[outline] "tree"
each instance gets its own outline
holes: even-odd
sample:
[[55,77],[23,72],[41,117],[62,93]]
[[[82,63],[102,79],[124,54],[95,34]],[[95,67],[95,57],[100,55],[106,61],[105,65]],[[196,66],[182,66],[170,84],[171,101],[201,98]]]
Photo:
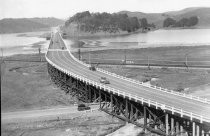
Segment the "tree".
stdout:
[[183,18],[176,23],[176,27],[180,27],[189,26],[188,22],[189,24],[189,19],[187,18]]
[[197,16],[193,16],[189,18],[183,18],[178,21],[175,20],[171,18],[166,18],[163,23],[163,27],[167,27],[171,26],[176,27],[183,27],[187,26],[187,27],[196,25],[198,22],[199,21]]
[[137,17],[131,17],[130,20],[132,27],[133,31],[134,31],[140,28],[140,25],[138,20]]
[[100,31],[108,32],[110,33],[114,33],[119,32],[119,29],[130,32],[137,30],[140,26],[137,17],[128,17],[128,15],[126,14],[112,14],[104,12],[102,13],[94,13],[90,14],[89,11],[85,11],[85,12],[78,13],[74,15],[74,16],[70,18],[65,22],[65,26],[68,26],[69,24],[74,22],[77,23],[80,29],[80,30],[89,32],[94,33]]
[[148,27],[148,23],[146,18],[142,18],[141,20],[140,18],[141,27],[143,28],[147,28]]
[[189,26],[193,26],[199,23],[197,22],[199,21],[197,16],[193,16],[189,18]]
[[163,23],[163,27],[167,27],[174,26],[176,24],[176,20],[175,20],[171,18],[166,18]]

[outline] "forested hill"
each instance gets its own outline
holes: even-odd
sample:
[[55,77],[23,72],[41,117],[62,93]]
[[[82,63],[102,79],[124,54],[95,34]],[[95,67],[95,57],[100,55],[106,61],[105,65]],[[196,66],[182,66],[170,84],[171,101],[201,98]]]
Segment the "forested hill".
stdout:
[[60,25],[64,24],[64,21],[59,19],[53,18],[19,18],[17,19],[8,18],[0,20],[0,33],[14,33],[27,32],[43,30],[49,29],[51,27]]
[[159,28],[163,27],[164,21],[165,20],[168,18],[172,18],[172,19],[177,21],[178,22],[183,19],[184,20],[189,19],[192,17],[196,17],[198,18],[198,22],[196,25],[196,27],[205,28],[210,28],[210,7],[191,7],[193,8],[188,8],[181,10],[177,11],[173,11],[161,13],[147,13],[139,12],[121,11],[117,13],[120,14],[126,14],[130,17],[137,17],[138,19],[141,18],[146,18],[149,24],[150,23],[154,23],[154,25],[158,28]]
[[138,21],[137,17],[128,17],[128,15],[126,14],[117,14],[101,13],[90,13],[89,11],[85,11],[85,12],[78,13],[68,19],[65,23],[65,27],[67,27],[71,25],[72,24],[76,24],[78,29],[84,32],[94,33],[101,32],[116,33],[122,31],[132,32],[137,30],[140,28],[139,19]]

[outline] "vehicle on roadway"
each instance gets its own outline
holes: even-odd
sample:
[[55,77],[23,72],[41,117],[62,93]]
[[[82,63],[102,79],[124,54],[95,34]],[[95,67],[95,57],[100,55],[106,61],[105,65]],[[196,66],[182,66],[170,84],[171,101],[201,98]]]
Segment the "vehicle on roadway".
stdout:
[[77,110],[78,108],[78,111],[90,110],[91,108],[90,107],[85,105],[86,104],[79,104]]
[[96,71],[96,67],[93,65],[92,64],[89,68],[89,70]]
[[105,78],[107,77],[102,77],[99,79],[100,83],[106,84],[110,84],[110,82]]
[[62,47],[62,50],[64,50],[64,47]]

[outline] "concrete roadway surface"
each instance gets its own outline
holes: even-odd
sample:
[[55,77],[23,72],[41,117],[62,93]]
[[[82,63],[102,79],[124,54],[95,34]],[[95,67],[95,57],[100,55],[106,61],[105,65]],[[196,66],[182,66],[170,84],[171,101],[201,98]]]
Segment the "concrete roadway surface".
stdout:
[[66,116],[67,118],[71,117],[75,117],[80,116],[86,112],[89,112],[94,111],[99,109],[99,105],[90,105],[91,109],[91,110],[78,111],[77,108],[77,106],[73,106],[72,104],[72,106],[56,108],[45,109],[35,110],[22,111],[10,112],[1,113],[1,122],[4,123],[14,122],[31,121],[49,120],[56,119],[58,119],[59,116],[59,119],[62,115],[62,117]]
[[96,71],[92,71],[88,68],[77,62],[70,56],[69,52],[66,51],[56,50],[57,49],[62,47],[65,46],[63,42],[60,42],[61,36],[57,33],[53,34],[55,39],[52,40],[56,40],[59,42],[54,42],[54,45],[50,45],[56,48],[55,49],[55,50],[51,49],[52,50],[48,51],[47,58],[51,60],[53,63],[58,65],[63,68],[76,74],[90,79],[99,83],[99,79],[102,77],[106,77],[110,82],[108,86],[130,94],[132,95],[136,95],[143,98],[152,100],[164,104],[178,108],[180,108],[184,110],[185,111],[191,112],[195,114],[201,115],[205,117],[210,119],[210,104],[208,104],[186,98],[163,92],[154,89],[128,82],[122,79],[119,79],[115,77]]

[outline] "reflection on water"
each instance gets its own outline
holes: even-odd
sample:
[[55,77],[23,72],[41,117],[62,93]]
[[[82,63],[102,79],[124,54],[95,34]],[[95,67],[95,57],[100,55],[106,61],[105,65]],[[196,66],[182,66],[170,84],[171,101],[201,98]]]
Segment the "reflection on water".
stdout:
[[161,30],[153,31],[146,33],[138,33],[125,36],[120,36],[108,38],[106,38],[94,39],[97,40],[109,42],[130,42],[149,43],[174,43],[172,44],[179,43],[185,44],[190,43],[210,43],[210,29],[181,29],[177,30]]

